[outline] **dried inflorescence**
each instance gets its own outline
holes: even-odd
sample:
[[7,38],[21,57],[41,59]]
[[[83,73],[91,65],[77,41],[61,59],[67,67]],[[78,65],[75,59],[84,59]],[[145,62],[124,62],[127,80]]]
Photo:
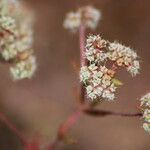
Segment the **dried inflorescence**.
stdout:
[[11,67],[10,68],[10,72],[13,79],[16,80],[25,78],[29,78],[33,75],[35,71],[36,65],[35,57],[33,55],[32,44],[33,40],[32,25],[33,24],[31,14],[29,14],[29,10],[22,6],[22,5],[19,1],[15,0],[1,0],[0,3],[0,51],[1,59],[2,59],[7,62],[11,62],[13,66]]
[[114,100],[115,96],[115,92],[118,85],[121,85],[121,82],[117,79],[115,79],[115,75],[117,71],[118,68],[123,67],[124,67],[134,76],[139,73],[140,66],[139,63],[137,54],[131,49],[120,44],[116,42],[110,43],[110,42],[103,39],[98,35],[97,36],[93,35],[92,35],[87,38],[87,40],[85,50],[85,58],[87,62],[87,65],[81,67],[80,75],[80,79],[84,84],[86,89],[87,95],[87,97],[93,100],[99,99]]
[[150,93],[147,93],[147,94],[142,97],[141,96],[140,102],[141,100],[141,104],[140,107],[141,105],[141,110],[143,114],[143,117],[144,121],[143,126],[144,130],[150,133]]
[[64,22],[64,27],[71,30],[72,31],[77,31],[82,24],[86,27],[91,29],[95,29],[98,23],[101,18],[101,12],[95,8],[91,6],[87,6],[79,8],[76,12],[72,12],[68,13]]

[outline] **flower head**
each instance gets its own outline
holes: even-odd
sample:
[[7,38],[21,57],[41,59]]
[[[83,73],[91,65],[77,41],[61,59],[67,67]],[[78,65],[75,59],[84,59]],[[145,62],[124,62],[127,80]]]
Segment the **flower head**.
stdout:
[[143,119],[144,121],[143,126],[144,130],[150,133],[150,93],[148,93],[142,97],[141,97],[140,101],[141,103],[140,107],[141,105],[141,110],[143,114]]
[[84,66],[81,68],[80,75],[80,80],[83,81],[86,86],[87,94],[89,98],[93,100],[98,98],[101,97],[105,99],[112,100],[115,98],[114,93],[115,92],[117,87],[114,85],[112,80],[113,78],[113,76],[110,76],[109,72],[114,71],[109,69],[108,69],[104,66],[100,66],[100,69],[96,64],[92,64],[88,66]]
[[134,76],[137,75],[139,72],[140,67],[139,62],[137,58],[138,58],[136,52],[134,51],[130,48],[116,42],[112,42],[114,43],[110,43],[109,48],[110,51],[108,55],[109,55],[109,59],[116,62],[117,65],[121,67],[122,66],[126,67],[127,69],[127,71],[129,71],[133,77]]
[[125,67],[132,75],[136,75],[138,72],[140,67],[137,55],[133,50],[120,44],[115,42],[111,43],[101,38],[101,36],[97,35],[90,35],[87,39],[85,49],[85,55],[87,63],[86,62],[87,65],[81,67],[80,74],[80,79],[85,85],[86,90],[87,94],[87,97],[93,100],[98,99],[103,99],[110,100],[108,101],[114,100],[117,87],[123,83],[114,77],[119,67]]
[[64,26],[66,29],[70,29],[71,31],[75,31],[79,28],[81,24],[83,24],[88,28],[95,29],[101,17],[101,12],[95,8],[91,6],[87,6],[79,8],[76,12],[71,12],[66,15],[66,18],[64,22]]
[[36,69],[36,61],[34,56],[30,56],[29,58],[24,60],[20,61],[10,68],[10,72],[13,79],[14,80],[20,80],[26,78],[31,78],[33,75]]
[[[29,10],[24,7],[18,0],[1,0],[0,5],[0,15],[1,13],[0,20],[0,31],[1,37],[0,46],[1,52],[0,50],[1,59],[3,59],[5,61],[13,62],[13,65],[19,66],[18,64],[23,64],[24,61],[28,61],[33,54],[32,47],[33,39],[32,27],[33,23],[32,18],[30,13],[29,15]],[[21,56],[25,55],[24,56],[26,55],[26,58],[20,57]],[[19,67],[23,66],[24,65],[19,65],[21,66]],[[32,53],[29,52],[31,52],[32,50]]]

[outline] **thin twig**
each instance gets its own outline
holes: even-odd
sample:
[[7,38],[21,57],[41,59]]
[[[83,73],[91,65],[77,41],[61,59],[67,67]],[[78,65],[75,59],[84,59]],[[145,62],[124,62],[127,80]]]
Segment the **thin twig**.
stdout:
[[104,110],[89,109],[85,109],[83,110],[85,114],[97,117],[100,117],[113,116],[128,117],[141,117],[142,115],[143,114],[139,112],[133,113],[123,113],[110,111]]

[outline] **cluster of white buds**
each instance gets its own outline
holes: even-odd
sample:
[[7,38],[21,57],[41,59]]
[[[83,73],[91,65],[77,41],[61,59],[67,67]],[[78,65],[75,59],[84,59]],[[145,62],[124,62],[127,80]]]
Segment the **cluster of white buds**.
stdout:
[[[29,10],[22,5],[18,0],[1,0],[0,5],[0,53],[1,57],[4,61],[11,62],[13,63],[13,67],[10,67],[10,72],[13,79],[16,80],[26,78],[30,78],[32,74],[33,75],[35,71],[36,65],[35,57],[33,55],[32,45],[33,41],[32,24],[33,26],[32,17],[30,13],[29,15]],[[29,67],[24,67],[26,66],[31,66]]]
[[[91,99],[92,100],[99,99],[114,100],[115,96],[115,92],[117,87],[123,83],[117,79],[115,79],[115,74],[118,68],[122,66],[128,67],[127,68],[132,75],[136,75],[138,73],[139,67],[139,62],[137,58],[137,54],[132,50],[129,48],[117,43],[110,43],[110,42],[103,39],[98,35],[92,35],[87,38],[87,40],[85,48],[85,55],[87,64],[86,66],[82,66],[80,72],[80,78],[81,82],[83,82],[85,86],[87,94],[87,97]],[[135,71],[131,70],[128,68],[134,68]]]
[[101,12],[95,8],[91,6],[87,6],[79,8],[76,12],[71,12],[66,15],[66,18],[64,22],[64,27],[71,30],[72,31],[77,31],[75,30],[79,29],[80,25],[82,25],[82,24],[86,27],[91,29],[95,29],[98,23],[101,18]]
[[141,105],[139,106],[141,106],[141,110],[143,114],[143,117],[144,121],[143,126],[144,130],[150,133],[150,93],[147,93],[147,94],[143,96],[140,100],[141,101]]

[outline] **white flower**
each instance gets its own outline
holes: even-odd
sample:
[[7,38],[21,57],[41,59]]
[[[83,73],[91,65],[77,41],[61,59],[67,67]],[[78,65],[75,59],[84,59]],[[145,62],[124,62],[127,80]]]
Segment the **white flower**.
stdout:
[[5,47],[2,51],[1,54],[3,58],[7,61],[14,58],[17,54],[17,52],[15,44],[11,44],[9,45],[5,45]]
[[97,36],[93,35],[94,36],[89,36],[87,39],[86,46],[86,50],[85,54],[87,59],[91,62],[102,62],[108,58],[108,54],[106,52],[106,41],[104,40],[98,35]]
[[80,75],[80,80],[84,82],[90,78],[90,73],[87,66],[83,66],[82,68],[81,66]]
[[141,104],[140,107],[141,105],[141,110],[143,114],[143,119],[144,121],[143,126],[144,130],[150,133],[150,93],[147,93],[147,94],[141,97],[140,102],[141,100]]
[[86,6],[88,7],[81,8],[81,12],[84,11],[84,16],[82,17],[86,17],[85,18],[84,22],[85,20],[85,25],[90,28],[93,29],[95,29],[96,28],[98,23],[101,18],[101,12],[97,9],[91,6]]
[[113,84],[111,84],[111,86],[109,88],[110,91],[114,93],[116,91],[117,87]]
[[141,102],[141,106],[145,105],[146,107],[150,107],[150,93],[145,94],[147,95],[142,96],[140,100]]
[[86,48],[88,48],[93,47],[94,49],[97,48],[101,49],[106,47],[107,42],[103,39],[102,39],[100,35],[91,35],[90,37],[89,35],[86,41]]
[[12,17],[6,16],[0,16],[0,26],[1,30],[6,30],[12,32],[13,32],[16,26],[15,21]]
[[89,86],[86,87],[86,90],[88,98],[92,99],[93,100],[101,96],[102,94],[103,88],[101,87],[97,87],[95,88],[89,85]]
[[146,123],[143,123],[143,127],[145,131],[150,133],[150,124]]
[[90,71],[94,71],[98,69],[98,68],[95,64],[91,64],[88,68]]
[[86,87],[87,93],[88,94],[90,94],[93,90],[94,88],[93,87],[89,85],[89,86]]
[[114,93],[113,93],[108,90],[104,90],[102,97],[107,99],[111,101],[114,100],[115,96]]
[[110,76],[110,72],[112,72],[112,71],[107,69],[105,66],[101,66],[100,69],[94,64],[91,64],[89,67],[85,66],[82,67],[80,73],[80,80],[84,82],[86,87],[86,89],[87,97],[93,100],[96,99],[106,98],[104,99],[107,100],[113,100],[115,97],[114,93],[116,89],[115,85],[111,82],[112,76]]
[[36,69],[36,61],[34,56],[30,56],[28,59],[20,61],[21,62],[16,63],[16,65],[10,68],[10,71],[11,75],[14,80],[18,80],[26,78],[31,78],[33,75]]
[[95,94],[99,97],[102,95],[103,89],[102,87],[96,87],[94,91]]
[[101,81],[101,79],[99,78],[93,78],[91,82],[92,84],[93,82],[93,86],[96,87],[96,86],[100,85]]
[[131,74],[133,76],[137,75],[139,72],[140,66],[139,61],[135,60],[136,61],[133,61],[132,65],[127,68],[127,69]]
[[1,52],[0,50],[1,59],[3,59],[12,63],[13,65],[10,69],[11,76],[12,76],[14,80],[16,80],[26,78],[30,78],[33,74],[35,71],[36,65],[35,61],[35,57],[31,55],[33,55],[32,46],[33,40],[32,27],[33,23],[31,18],[32,14],[29,14],[29,10],[24,7],[20,1],[16,0],[1,0],[0,3],[0,29],[1,35],[0,46]]
[[91,100],[95,100],[97,97],[95,93],[93,92],[92,92],[88,94],[88,96]]
[[104,74],[100,71],[94,71],[93,74],[93,78],[101,78],[103,75]]
[[135,52],[131,49],[129,47],[125,47],[125,46],[116,42],[112,43],[109,44],[109,49],[110,51],[108,55],[110,60],[115,61],[116,61],[117,65],[120,66],[124,66],[127,68],[127,72],[128,70],[131,74],[133,76],[137,75],[139,72],[140,67],[139,62],[137,59],[137,55],[136,52]]
[[66,29],[70,29],[70,30],[74,31],[79,28],[79,27],[81,23],[81,14],[78,12],[71,12],[69,13],[68,13],[64,22],[64,26]]
[[76,12],[71,12],[66,15],[66,20],[65,18],[64,24],[63,24],[66,29],[70,29],[71,31],[75,31],[83,24],[88,28],[95,29],[101,17],[101,12],[93,7],[91,6],[85,6],[87,7],[83,7],[79,8]]
[[150,123],[150,109],[145,109],[143,115],[144,120],[145,118],[145,121]]

